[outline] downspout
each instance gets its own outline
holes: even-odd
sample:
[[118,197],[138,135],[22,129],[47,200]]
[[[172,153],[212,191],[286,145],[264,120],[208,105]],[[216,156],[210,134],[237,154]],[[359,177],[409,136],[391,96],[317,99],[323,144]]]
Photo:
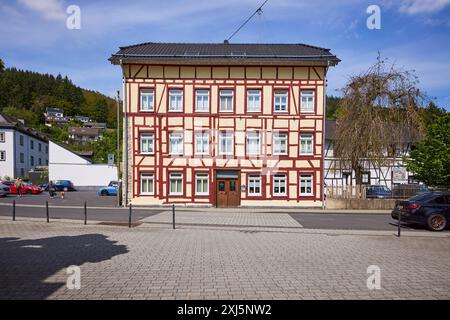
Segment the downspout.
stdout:
[[325,68],[324,77],[324,105],[323,116],[322,137],[322,172],[321,176],[322,180],[322,209],[324,210],[326,207],[326,198],[325,193],[326,189],[325,184],[325,146],[326,114],[326,100],[327,78],[326,80],[327,73],[330,63],[329,59],[327,62],[327,67]]
[[122,74],[123,90],[123,129],[124,127],[123,134],[123,154],[124,172],[124,176],[122,180],[124,185],[124,200],[123,205],[128,207],[128,173],[129,175],[128,168],[128,128],[127,105],[127,92],[126,77],[125,72],[123,68],[122,59],[120,59],[120,65],[122,70],[123,76]]

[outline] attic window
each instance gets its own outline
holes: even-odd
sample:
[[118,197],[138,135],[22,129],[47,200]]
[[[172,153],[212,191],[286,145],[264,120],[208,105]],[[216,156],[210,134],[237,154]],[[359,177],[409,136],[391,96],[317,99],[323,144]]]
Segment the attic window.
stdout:
[[244,51],[233,51],[229,54],[232,56],[238,56],[236,57],[242,56],[246,56],[246,52]]

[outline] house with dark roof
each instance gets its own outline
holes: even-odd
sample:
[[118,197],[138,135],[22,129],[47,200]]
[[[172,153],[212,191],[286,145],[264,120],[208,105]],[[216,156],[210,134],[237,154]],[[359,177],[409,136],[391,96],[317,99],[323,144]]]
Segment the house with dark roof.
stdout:
[[13,118],[6,115],[0,114],[0,178],[8,177],[13,178],[28,176],[28,172],[38,166],[44,166],[48,165],[48,139],[39,132],[24,125],[23,120]]
[[149,42],[120,48],[109,59],[112,64],[120,66],[123,76],[124,118],[124,169],[123,198],[126,204],[151,205],[175,205],[230,207],[247,206],[275,206],[320,207],[323,203],[323,154],[324,102],[327,71],[341,61],[328,49],[302,44],[204,43],[159,43]]
[[91,143],[97,140],[102,137],[101,129],[97,128],[83,127],[70,127],[69,129],[68,127],[69,140],[74,143],[77,144],[86,144]]
[[[369,158],[361,159],[361,166],[363,169],[361,173],[361,180],[364,185],[382,185],[391,188],[397,185],[412,183],[416,183],[413,175],[407,169],[402,157],[407,155],[417,138],[415,134],[406,132],[402,134],[401,141],[393,141],[391,150],[385,150],[385,160],[383,165],[379,165],[377,161],[374,161]],[[326,187],[339,187],[356,186],[356,175],[346,160],[336,156],[334,149],[334,142],[336,139],[335,133],[337,124],[335,120],[326,120],[325,131],[324,158],[324,176]]]

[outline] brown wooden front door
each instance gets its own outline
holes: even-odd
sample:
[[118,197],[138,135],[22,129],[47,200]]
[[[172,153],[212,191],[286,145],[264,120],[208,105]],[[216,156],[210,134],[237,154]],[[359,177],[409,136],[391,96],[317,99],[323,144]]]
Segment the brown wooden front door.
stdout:
[[217,206],[221,208],[228,207],[236,207],[240,205],[240,196],[239,192],[240,192],[239,180],[234,178],[228,179],[222,179],[218,178],[216,184]]

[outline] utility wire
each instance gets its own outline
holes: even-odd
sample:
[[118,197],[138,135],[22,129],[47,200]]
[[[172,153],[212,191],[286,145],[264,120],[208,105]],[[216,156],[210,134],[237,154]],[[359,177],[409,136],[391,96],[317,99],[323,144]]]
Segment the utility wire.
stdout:
[[265,0],[256,10],[245,22],[241,24],[237,30],[233,32],[231,36],[225,40],[224,39],[224,43],[228,43],[246,24],[257,14],[260,15],[263,13],[262,8],[269,0]]

